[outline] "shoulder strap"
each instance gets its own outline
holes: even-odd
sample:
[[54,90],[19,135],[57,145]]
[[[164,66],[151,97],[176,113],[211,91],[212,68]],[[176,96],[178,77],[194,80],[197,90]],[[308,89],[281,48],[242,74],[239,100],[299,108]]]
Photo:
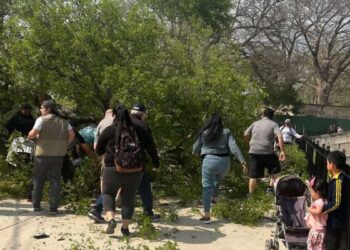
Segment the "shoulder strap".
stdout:
[[231,132],[226,133],[226,142],[228,146],[229,141],[229,137],[230,133]]

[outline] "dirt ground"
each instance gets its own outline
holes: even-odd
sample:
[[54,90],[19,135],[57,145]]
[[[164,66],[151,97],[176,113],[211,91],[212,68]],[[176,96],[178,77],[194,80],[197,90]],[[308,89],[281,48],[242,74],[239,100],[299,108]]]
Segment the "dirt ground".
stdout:
[[[55,216],[48,216],[47,207],[44,211],[38,212],[33,212],[31,204],[24,200],[0,200],[0,234],[2,239],[0,241],[0,250],[4,249],[8,250],[12,249],[16,250],[43,249],[47,250],[54,249],[102,249],[132,249],[140,246],[145,245],[152,249],[165,244],[165,242],[170,241],[177,242],[179,249],[204,250],[261,250],[265,249],[265,240],[270,238],[275,225],[272,221],[267,220],[256,227],[252,227],[235,224],[225,220],[213,218],[213,222],[209,226],[199,222],[198,209],[188,208],[177,209],[177,213],[179,217],[177,223],[167,223],[162,220],[154,225],[159,231],[159,239],[155,241],[144,240],[138,236],[138,230],[135,223],[131,225],[130,229],[132,236],[128,243],[122,237],[120,231],[120,217],[117,221],[118,224],[114,235],[107,235],[102,232],[107,228],[107,223],[97,224],[86,216],[78,216],[66,213],[63,207],[59,209],[59,214]],[[34,239],[33,236],[39,232],[43,232],[50,237],[42,239]],[[87,248],[74,248],[74,246],[84,246]],[[93,246],[96,248],[88,248],[88,246]]]

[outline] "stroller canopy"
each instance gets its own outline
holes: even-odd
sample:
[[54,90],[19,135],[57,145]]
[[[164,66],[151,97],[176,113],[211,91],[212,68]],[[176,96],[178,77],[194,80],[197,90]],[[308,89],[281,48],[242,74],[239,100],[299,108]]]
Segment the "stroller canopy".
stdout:
[[299,197],[303,196],[310,197],[308,186],[306,184],[300,177],[292,175],[285,175],[287,176],[282,176],[278,181],[275,187],[276,200],[277,198],[277,201],[279,197]]

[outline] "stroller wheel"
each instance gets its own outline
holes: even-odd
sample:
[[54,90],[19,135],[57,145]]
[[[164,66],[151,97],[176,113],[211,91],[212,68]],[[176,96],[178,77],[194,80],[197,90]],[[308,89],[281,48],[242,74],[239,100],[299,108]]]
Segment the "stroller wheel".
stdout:
[[265,250],[273,250],[274,249],[273,246],[274,248],[273,240],[272,239],[268,239],[267,241],[266,239],[265,246]]

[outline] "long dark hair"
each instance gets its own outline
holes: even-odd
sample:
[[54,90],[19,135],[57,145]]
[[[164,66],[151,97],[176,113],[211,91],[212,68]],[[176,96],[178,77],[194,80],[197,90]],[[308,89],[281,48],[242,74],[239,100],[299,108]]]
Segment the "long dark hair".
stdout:
[[316,178],[313,186],[312,187],[314,191],[319,193],[322,198],[325,199],[327,198],[328,185],[327,184],[323,179],[317,178]]
[[223,129],[223,125],[221,116],[217,113],[213,113],[211,117],[206,123],[202,129],[198,132],[197,137],[201,135],[204,135],[203,140],[206,142],[212,142],[216,140],[222,133]]
[[123,105],[119,105],[113,110],[113,114],[115,115],[114,125],[116,126],[116,141],[118,144],[120,136],[123,130],[128,130],[129,134],[135,138],[135,130],[128,111]]
[[113,117],[114,115],[113,125],[117,127],[119,123],[119,119],[118,117],[120,116],[119,113],[121,111],[126,108],[125,107],[123,104],[119,104],[115,106],[112,111]]

